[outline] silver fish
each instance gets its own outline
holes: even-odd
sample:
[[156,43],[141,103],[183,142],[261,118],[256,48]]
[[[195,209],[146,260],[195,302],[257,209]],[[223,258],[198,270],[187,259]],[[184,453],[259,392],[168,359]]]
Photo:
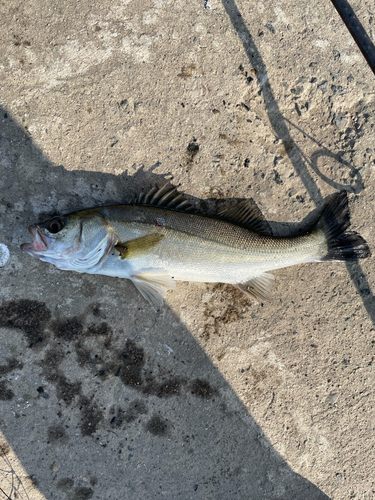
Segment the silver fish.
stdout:
[[34,242],[21,245],[21,249],[36,258],[52,264],[61,269],[130,279],[142,295],[157,310],[161,309],[166,292],[176,286],[176,280],[203,282],[219,282],[232,284],[257,301],[263,301],[268,296],[273,277],[267,271],[307,262],[342,261],[361,259],[370,256],[370,251],[364,239],[356,233],[347,230],[350,225],[350,218],[346,191],[334,194],[326,203],[320,215],[302,235],[288,237],[273,237],[269,227],[258,207],[253,200],[245,200],[214,217],[195,212],[189,201],[172,186],[168,184],[159,189],[155,187],[148,193],[139,197],[133,204],[95,208],[53,218],[47,222],[28,227]]

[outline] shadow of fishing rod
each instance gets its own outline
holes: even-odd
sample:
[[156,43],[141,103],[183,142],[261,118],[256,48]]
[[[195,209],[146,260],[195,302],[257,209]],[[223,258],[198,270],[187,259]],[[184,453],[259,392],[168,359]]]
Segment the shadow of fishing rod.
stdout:
[[[268,79],[265,81],[264,75],[267,73],[266,66],[258,50],[239,10],[234,0],[222,0],[223,5],[229,17],[231,22],[243,45],[247,57],[250,63],[257,68],[256,78],[261,89],[261,94],[270,123],[276,136],[283,141],[284,145],[287,145],[286,150],[292,164],[303,183],[311,198],[317,206],[321,205],[323,201],[322,195],[307,167],[305,156],[292,139],[284,117],[280,111],[270,83]],[[350,276],[356,288],[362,299],[365,308],[374,325],[375,325],[375,304],[374,297],[366,277],[362,270],[361,265],[357,262],[345,263]],[[327,183],[327,178],[322,176],[318,168],[313,166],[317,160],[316,153],[315,156],[310,164],[315,172]],[[356,189],[355,193],[359,193],[363,188],[362,183],[357,181]],[[355,192],[346,186],[342,186],[341,189],[345,189],[351,192]],[[330,181],[329,184],[336,188],[338,187]],[[327,154],[323,151],[320,156]]]

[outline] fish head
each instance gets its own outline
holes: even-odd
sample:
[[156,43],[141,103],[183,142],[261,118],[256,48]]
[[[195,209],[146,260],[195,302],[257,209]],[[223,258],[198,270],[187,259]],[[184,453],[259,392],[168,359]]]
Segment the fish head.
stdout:
[[40,260],[51,263],[60,269],[69,270],[83,271],[98,264],[111,250],[117,239],[113,230],[101,215],[96,212],[88,210],[87,211],[75,213],[63,216],[57,216],[43,223],[31,225],[28,230],[33,240],[31,243],[25,243],[21,245],[21,250]]

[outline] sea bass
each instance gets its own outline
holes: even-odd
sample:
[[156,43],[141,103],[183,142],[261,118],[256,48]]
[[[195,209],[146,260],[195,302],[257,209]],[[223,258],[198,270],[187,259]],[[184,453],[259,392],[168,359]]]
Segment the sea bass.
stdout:
[[356,260],[370,256],[370,251],[364,239],[355,232],[347,231],[350,221],[347,193],[343,191],[332,195],[325,205],[319,216],[302,235],[287,237],[274,237],[260,210],[252,199],[243,201],[215,216],[208,216],[197,212],[187,199],[168,183],[160,189],[156,187],[146,194],[141,194],[133,204],[94,208],[56,217],[44,223],[30,226],[29,231],[33,239],[32,243],[24,243],[20,248],[36,258],[52,264],[61,269],[130,279],[142,295],[156,310],[160,309],[167,291],[175,287],[176,281],[217,282],[232,284],[257,301],[266,300],[273,278],[267,271],[307,262],[340,261]]

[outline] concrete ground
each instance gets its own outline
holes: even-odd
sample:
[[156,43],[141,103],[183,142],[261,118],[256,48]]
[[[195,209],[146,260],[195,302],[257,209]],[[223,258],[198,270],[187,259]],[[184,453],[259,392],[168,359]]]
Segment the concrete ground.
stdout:
[[[361,233],[374,251],[375,119],[374,77],[330,2],[214,0],[121,0],[81,1],[11,0],[0,4],[0,105],[0,215],[0,337],[0,498],[75,500],[237,499],[272,500],[375,498],[374,372],[375,348],[374,258],[348,265],[342,263],[308,264],[277,271],[271,300],[262,306],[251,303],[231,286],[181,283],[169,294],[163,311],[156,315],[129,281],[60,271],[21,252],[20,244],[30,240],[26,227],[57,213],[126,201],[132,194],[171,177],[204,211],[225,207],[228,199],[254,198],[269,221],[299,222],[331,193],[345,188],[349,194],[353,229]],[[375,40],[373,2],[358,0],[352,4],[368,33]]]

